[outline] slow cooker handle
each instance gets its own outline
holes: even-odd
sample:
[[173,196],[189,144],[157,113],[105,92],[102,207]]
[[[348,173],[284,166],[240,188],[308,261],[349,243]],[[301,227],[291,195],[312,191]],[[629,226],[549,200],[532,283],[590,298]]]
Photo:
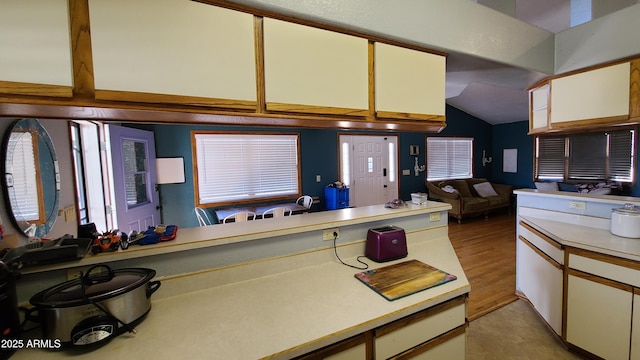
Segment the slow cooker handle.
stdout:
[[160,281],[150,281],[146,292],[147,298],[150,298],[153,293],[158,290],[158,289],[161,285]]
[[[87,271],[82,278],[83,285],[92,285],[100,283],[107,282],[111,281],[115,276],[113,271],[108,265],[101,264],[90,267]],[[94,270],[99,269],[99,268],[106,269],[106,272],[104,271],[97,272],[96,274],[93,274]]]

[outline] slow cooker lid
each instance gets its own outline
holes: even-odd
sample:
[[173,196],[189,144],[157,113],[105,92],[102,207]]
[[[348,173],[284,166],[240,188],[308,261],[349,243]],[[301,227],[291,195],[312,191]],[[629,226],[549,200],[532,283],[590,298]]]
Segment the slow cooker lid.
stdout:
[[629,215],[639,215],[640,217],[640,207],[633,205],[635,204],[628,203],[623,206],[624,207],[618,208],[616,208],[612,209],[612,212],[620,214]]
[[124,269],[113,270],[109,278],[100,278],[92,277],[103,281],[88,284],[85,278],[87,275],[81,278],[70,280],[42,291],[33,296],[30,301],[34,306],[53,307],[67,307],[102,301],[125,293],[137,288],[146,283],[155,276],[155,270],[143,268],[128,268]]

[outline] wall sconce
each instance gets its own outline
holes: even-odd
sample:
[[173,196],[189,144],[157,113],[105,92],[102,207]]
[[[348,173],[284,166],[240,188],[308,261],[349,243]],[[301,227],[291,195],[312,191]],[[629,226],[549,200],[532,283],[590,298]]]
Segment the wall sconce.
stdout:
[[418,158],[416,155],[415,159],[415,163],[414,168],[415,176],[419,176],[419,173],[423,171],[425,171],[425,165],[419,166],[418,163]]
[[156,168],[157,174],[156,191],[158,191],[158,185],[163,184],[185,183],[184,161],[183,157],[176,157],[174,158],[156,158]]
[[482,162],[483,166],[487,166],[485,165],[492,162],[492,157],[486,157],[486,153],[484,149],[483,151]]

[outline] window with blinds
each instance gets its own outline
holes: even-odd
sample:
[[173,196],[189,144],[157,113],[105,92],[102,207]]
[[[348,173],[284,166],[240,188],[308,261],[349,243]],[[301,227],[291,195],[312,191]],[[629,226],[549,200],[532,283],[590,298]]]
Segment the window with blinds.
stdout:
[[540,180],[599,181],[634,182],[635,134],[635,129],[617,131],[560,136],[542,137],[536,137],[536,160],[535,177]]
[[300,194],[299,140],[299,134],[265,134],[192,132],[192,145],[194,149],[196,165],[196,192],[198,205],[239,203],[296,196]]
[[473,138],[436,137],[427,137],[427,181],[450,179],[473,178],[472,166],[473,155]]

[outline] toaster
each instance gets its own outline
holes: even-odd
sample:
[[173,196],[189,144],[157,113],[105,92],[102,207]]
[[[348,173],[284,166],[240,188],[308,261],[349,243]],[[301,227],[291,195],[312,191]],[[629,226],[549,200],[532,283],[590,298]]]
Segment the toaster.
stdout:
[[368,230],[365,249],[365,255],[370,259],[377,262],[382,262],[389,261],[406,257],[408,253],[407,249],[406,236],[404,229],[393,226],[384,226],[386,227],[374,228]]

